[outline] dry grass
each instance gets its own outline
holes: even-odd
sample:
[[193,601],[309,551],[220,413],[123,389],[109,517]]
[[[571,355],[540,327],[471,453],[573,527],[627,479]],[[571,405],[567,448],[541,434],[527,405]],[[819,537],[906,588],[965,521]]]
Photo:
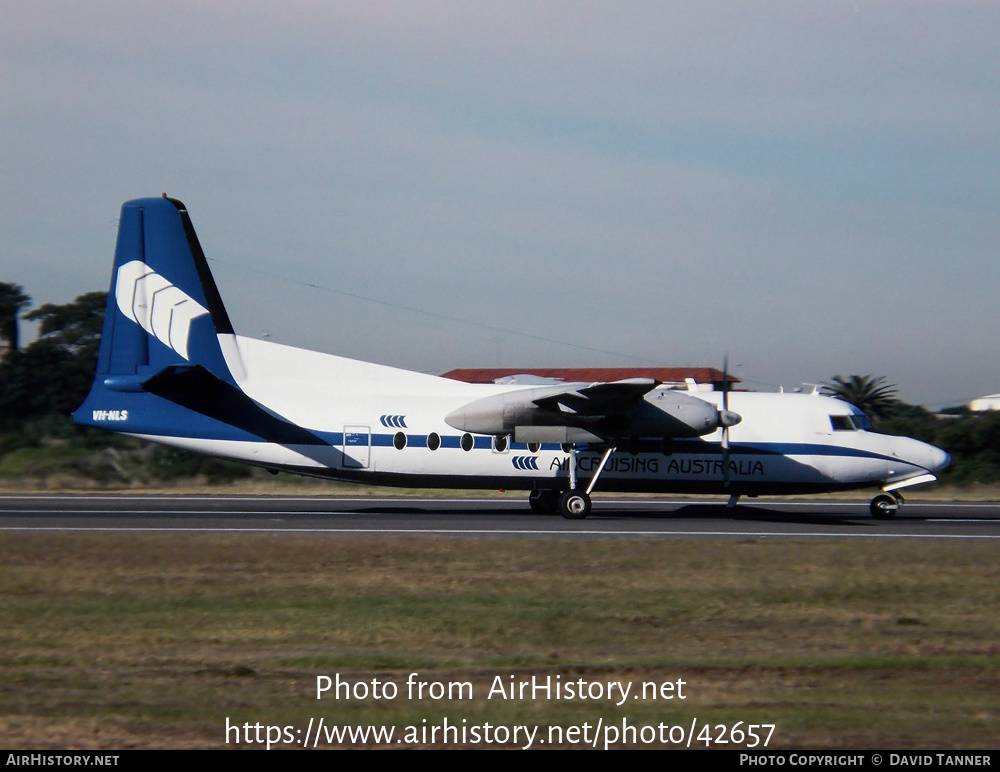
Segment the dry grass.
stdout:
[[[771,747],[996,747],[1000,691],[997,604],[1000,550],[988,543],[726,541],[485,539],[272,535],[14,533],[0,544],[0,734],[8,748],[223,747],[225,721],[305,726],[312,715],[341,723],[406,724],[448,716],[471,722],[561,724],[595,720],[751,722],[778,724]],[[623,709],[609,702],[486,701],[493,676],[513,674],[590,680],[687,680],[688,700],[631,702]],[[315,700],[316,675],[403,683],[412,671],[429,680],[470,680],[477,690],[472,702]]]

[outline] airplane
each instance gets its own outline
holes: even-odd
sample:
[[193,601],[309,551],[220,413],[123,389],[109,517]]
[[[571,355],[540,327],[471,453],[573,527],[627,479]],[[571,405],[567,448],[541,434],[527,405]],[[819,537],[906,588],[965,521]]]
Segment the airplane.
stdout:
[[113,268],[95,378],[89,395],[74,415],[74,422],[266,468],[335,480],[393,486],[528,490],[530,509],[578,520],[591,512],[593,491],[727,495],[731,508],[744,496],[815,493],[878,487],[869,509],[875,518],[892,518],[903,502],[900,490],[930,481],[951,462],[946,452],[914,439],[878,434],[859,408],[817,393],[762,393],[732,390],[708,391],[692,382],[682,391],[646,377],[593,383],[468,383],[240,336],[234,330],[184,203],[166,196],[128,201],[122,207]]

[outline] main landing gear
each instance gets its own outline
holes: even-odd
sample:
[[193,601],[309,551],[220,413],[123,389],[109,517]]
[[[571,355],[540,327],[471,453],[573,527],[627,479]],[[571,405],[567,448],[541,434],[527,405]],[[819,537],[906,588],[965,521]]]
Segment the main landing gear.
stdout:
[[903,496],[895,492],[887,494],[881,494],[874,497],[870,503],[870,512],[873,517],[877,519],[892,519],[904,502]]
[[590,513],[592,506],[592,502],[589,493],[573,490],[565,491],[559,498],[558,507],[559,512],[564,518],[571,519],[583,519]]
[[576,472],[576,448],[574,444],[569,450],[569,461],[570,489],[562,493],[552,489],[536,489],[529,494],[529,505],[534,512],[550,514],[557,512],[567,519],[582,519],[588,516],[592,508],[591,494],[609,458],[616,451],[616,446],[610,446],[605,449],[598,467],[585,491],[579,490]]

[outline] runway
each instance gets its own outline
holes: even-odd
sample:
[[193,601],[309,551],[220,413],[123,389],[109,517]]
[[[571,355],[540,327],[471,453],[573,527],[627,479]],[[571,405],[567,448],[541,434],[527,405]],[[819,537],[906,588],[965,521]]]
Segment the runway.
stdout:
[[748,500],[731,510],[718,500],[642,497],[596,499],[591,517],[581,521],[533,514],[522,498],[286,497],[262,496],[0,496],[0,531],[225,532],[511,536],[590,538],[633,536],[687,538],[847,538],[1000,539],[1000,502],[908,502],[893,520],[875,520],[868,513],[867,500]]

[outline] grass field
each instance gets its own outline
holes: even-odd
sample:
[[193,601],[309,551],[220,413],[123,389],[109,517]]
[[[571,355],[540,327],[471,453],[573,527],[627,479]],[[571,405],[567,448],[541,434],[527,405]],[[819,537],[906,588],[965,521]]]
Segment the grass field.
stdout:
[[[1000,711],[1000,548],[989,543],[732,541],[491,539],[274,535],[12,533],[0,544],[0,737],[7,748],[226,747],[226,722],[306,727],[311,717],[338,724],[421,725],[423,720],[509,725],[652,724],[776,724],[770,747],[997,748]],[[685,699],[596,700],[485,699],[495,677],[559,676],[561,681],[685,682]],[[394,682],[401,694],[389,699],[316,699],[316,676],[336,676],[351,682]],[[404,683],[413,671],[424,681],[472,683],[472,700],[408,700]]]

